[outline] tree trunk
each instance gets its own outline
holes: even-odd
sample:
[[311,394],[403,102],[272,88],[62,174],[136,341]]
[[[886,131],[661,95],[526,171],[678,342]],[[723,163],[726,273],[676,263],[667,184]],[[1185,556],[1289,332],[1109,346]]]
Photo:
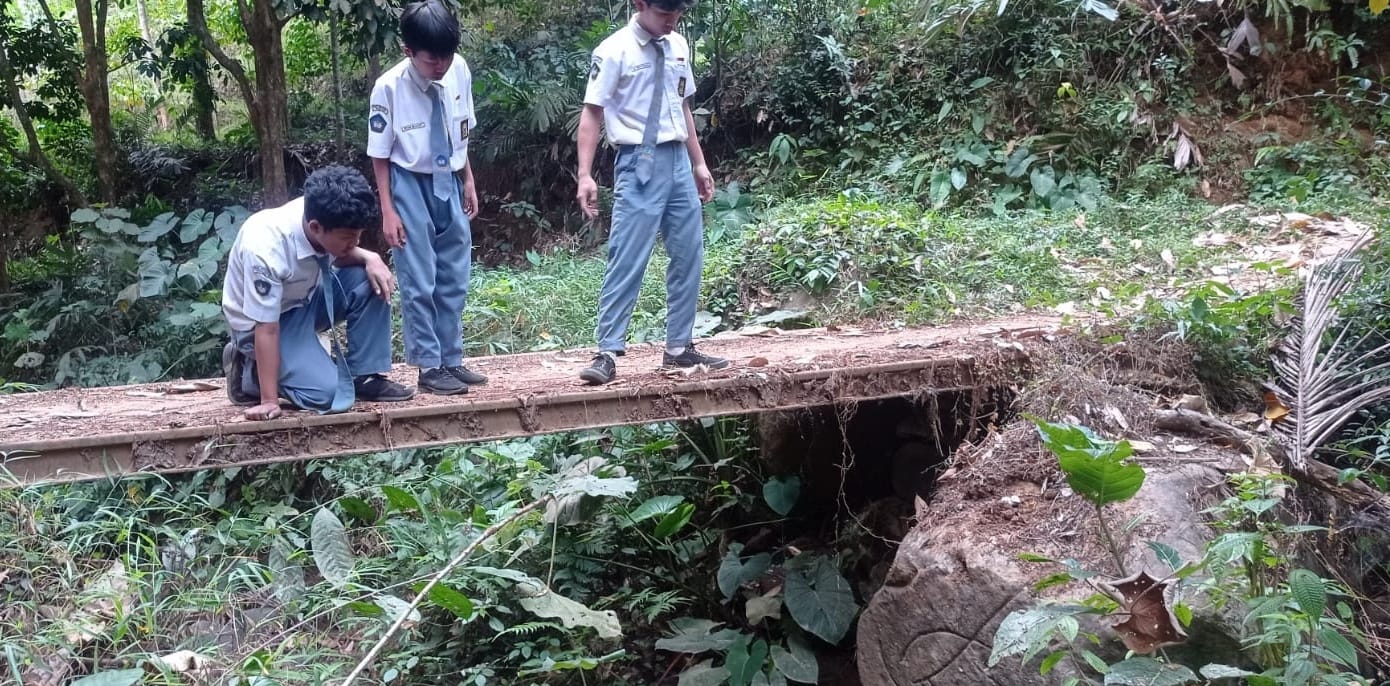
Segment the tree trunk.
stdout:
[[[137,15],[142,37],[146,44],[151,46],[155,44],[147,7],[147,0],[137,0]],[[163,102],[163,94],[160,77],[155,76],[154,81],[159,102],[156,108],[156,117],[160,131],[167,131],[170,127],[170,120],[167,106]]]
[[18,159],[26,159],[44,172],[49,181],[62,188],[67,195],[68,203],[83,208],[89,204],[87,199],[71,180],[53,165],[40,146],[36,131],[28,114],[28,110],[22,96],[17,78],[8,56],[8,47],[0,42],[0,83],[20,125],[28,146],[27,156],[7,144],[3,146],[9,154]]
[[79,0],[75,3],[84,59],[84,67],[80,76],[80,86],[90,119],[99,195],[104,202],[114,204],[117,199],[117,159],[115,139],[111,121],[105,34],[108,0]]
[[[194,71],[191,97],[196,131],[202,141],[211,142],[216,141],[216,131],[214,119],[215,105],[215,94],[209,78],[207,68]],[[186,21],[191,28],[203,24],[204,8],[203,0],[188,0],[186,4]],[[202,33],[195,29],[201,44],[203,40]],[[204,56],[208,53],[204,44]]]
[[289,117],[281,31],[282,23],[278,17],[273,3],[268,0],[256,0],[251,4],[250,11],[242,13],[242,19],[252,48],[255,67],[255,95],[256,105],[252,110],[253,124],[258,136],[264,202],[268,207],[283,204],[288,198],[284,150],[288,141]]
[[339,19],[337,12],[330,9],[331,14],[330,19],[332,82],[336,124],[335,129],[335,161],[342,163],[345,158],[345,125],[343,108],[340,64]]

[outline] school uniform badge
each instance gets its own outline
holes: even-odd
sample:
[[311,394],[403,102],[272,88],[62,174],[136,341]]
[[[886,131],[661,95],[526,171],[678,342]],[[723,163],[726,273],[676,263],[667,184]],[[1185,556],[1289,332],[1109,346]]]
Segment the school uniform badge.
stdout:
[[686,87],[687,81],[686,77],[683,76],[678,79],[678,96],[684,97],[686,92]]
[[381,133],[385,131],[387,127],[387,122],[384,116],[378,113],[371,116],[369,122],[370,130],[375,133]]
[[599,60],[595,59],[592,63],[591,68],[589,75],[589,79],[593,80],[597,79],[600,73],[600,64]]
[[466,118],[460,121],[460,127],[459,140],[466,140],[469,138],[470,134],[469,120]]
[[265,296],[269,294],[271,290],[271,285],[268,281],[261,279],[256,279],[253,283],[255,291],[261,296]]

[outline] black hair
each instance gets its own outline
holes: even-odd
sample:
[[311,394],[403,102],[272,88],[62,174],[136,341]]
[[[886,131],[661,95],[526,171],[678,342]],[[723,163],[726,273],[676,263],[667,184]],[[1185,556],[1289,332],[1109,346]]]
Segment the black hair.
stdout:
[[437,57],[451,56],[456,53],[460,42],[460,30],[457,18],[439,0],[423,0],[408,5],[400,17],[400,33],[404,45],[413,51],[423,50]]
[[303,190],[304,206],[304,218],[306,222],[317,220],[324,230],[344,229],[359,230],[370,228],[378,222],[378,209],[376,196],[361,173],[351,168],[336,165],[320,168],[309,175],[305,182]]
[[647,4],[655,7],[661,10],[670,12],[679,11],[687,11],[695,4],[695,0],[646,0]]

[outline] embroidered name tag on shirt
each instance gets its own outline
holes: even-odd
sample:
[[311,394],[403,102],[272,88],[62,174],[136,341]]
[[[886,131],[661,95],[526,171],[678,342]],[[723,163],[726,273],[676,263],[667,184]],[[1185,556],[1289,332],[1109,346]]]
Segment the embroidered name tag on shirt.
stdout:
[[426,127],[426,122],[417,122],[415,123],[408,124],[400,128],[401,132],[406,132],[419,129],[422,129]]

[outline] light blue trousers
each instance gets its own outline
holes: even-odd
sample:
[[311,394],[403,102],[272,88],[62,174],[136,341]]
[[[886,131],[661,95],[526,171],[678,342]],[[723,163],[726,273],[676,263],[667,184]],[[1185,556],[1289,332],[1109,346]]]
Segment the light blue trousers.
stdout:
[[[301,408],[311,410],[330,409],[339,380],[336,364],[320,344],[316,335],[330,327],[323,291],[319,288],[305,304],[282,313],[280,319],[280,347],[279,394]],[[353,376],[389,372],[391,368],[391,304],[374,294],[362,266],[335,269],[333,322],[346,321],[347,345],[346,362]],[[255,367],[254,331],[232,331],[232,339],[237,348],[252,363],[244,365],[242,389],[257,396],[260,392]]]
[[401,298],[405,358],[408,364],[423,368],[461,365],[463,360],[462,315],[467,297],[471,268],[472,241],[470,223],[462,207],[457,177],[453,177],[454,190],[447,201],[434,198],[432,175],[409,172],[391,164],[391,191],[393,204],[404,225],[405,246],[391,250]]
[[618,352],[625,351],[627,329],[657,236],[661,235],[669,260],[666,276],[667,298],[666,346],[681,347],[691,342],[703,261],[702,210],[685,145],[678,141],[656,146],[652,177],[648,183],[642,185],[635,176],[638,146],[621,146],[615,165],[614,206],[606,269],[600,295],[596,336],[600,350]]

